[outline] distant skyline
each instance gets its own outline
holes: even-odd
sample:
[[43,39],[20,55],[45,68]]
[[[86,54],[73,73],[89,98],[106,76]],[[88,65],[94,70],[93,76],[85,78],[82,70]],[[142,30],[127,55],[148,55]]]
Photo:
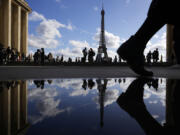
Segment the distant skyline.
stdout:
[[[99,41],[99,35],[101,19],[102,0],[37,0],[26,0],[29,4],[33,11],[29,16],[29,53],[35,52],[37,48],[45,48],[46,53],[51,52],[55,55],[62,55],[62,54],[66,57],[82,57],[82,52],[81,52],[84,47],[93,48],[96,52],[98,47]],[[114,57],[116,55],[116,51],[120,44],[126,40],[132,35],[136,32],[143,22],[147,15],[148,10],[151,0],[104,0],[105,18],[106,39],[108,52],[109,56]],[[148,44],[148,46],[144,53],[146,53],[150,50],[154,50],[158,47],[160,51],[165,57],[166,35],[166,31],[165,27],[156,34]]]

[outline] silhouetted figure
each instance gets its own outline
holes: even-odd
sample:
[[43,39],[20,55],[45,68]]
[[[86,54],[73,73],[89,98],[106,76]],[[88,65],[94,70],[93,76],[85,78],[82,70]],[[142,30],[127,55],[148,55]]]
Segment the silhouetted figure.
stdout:
[[157,63],[159,59],[159,52],[157,47],[156,50],[155,49],[152,55],[153,57],[153,63]]
[[53,81],[51,80],[47,80],[48,84],[52,84]]
[[62,54],[60,61],[62,64],[64,60],[64,56]]
[[86,62],[86,58],[88,53],[87,52],[87,48],[85,47],[82,52],[83,54],[82,62],[85,63]]
[[94,81],[91,79],[88,80],[88,85],[89,89],[93,89],[93,88],[95,85]]
[[38,89],[39,88],[44,89],[44,82],[46,81],[42,80],[34,80],[34,83]]
[[87,89],[87,85],[88,85],[86,80],[84,79],[83,78],[83,83],[82,87],[85,91]]
[[150,64],[151,63],[152,55],[151,51],[149,51],[146,58],[147,59],[147,63]]
[[95,53],[91,47],[90,50],[88,52],[88,61],[91,63],[93,63],[94,59],[93,58],[95,55]]
[[118,54],[125,60],[126,60],[132,70],[136,73],[143,76],[153,76],[153,72],[149,71],[147,71],[144,67],[143,53],[147,43],[157,31],[161,28],[166,24],[173,24],[174,26],[174,41],[175,41],[174,45],[177,61],[180,62],[180,51],[180,47],[178,44],[180,41],[180,31],[178,13],[179,15],[180,10],[178,2],[180,1],[176,0],[172,0],[174,1],[168,0],[153,0],[149,9],[147,18],[146,19],[143,24],[140,28],[136,33],[135,35],[131,36],[129,40],[122,44],[117,51]]
[[159,79],[154,79],[152,82],[153,89],[154,88],[157,92],[158,88],[159,84],[158,85]]
[[[176,127],[171,127],[161,126],[151,115],[146,108],[146,107],[143,100],[144,89],[144,85],[148,82],[153,80],[150,79],[140,78],[131,83],[129,87],[127,88],[126,92],[120,95],[117,101],[117,102],[122,109],[126,111],[129,115],[137,121],[147,135],[169,135],[173,134],[174,135]],[[179,133],[179,129],[178,130],[178,131],[177,135]],[[178,92],[179,94],[179,90],[178,88]],[[178,123],[176,124],[179,124],[179,120]],[[179,99],[178,100],[179,102]],[[179,106],[179,103],[178,104]]]
[[122,80],[120,78],[118,81],[120,85],[122,81]]
[[41,48],[41,64],[44,65],[45,57],[45,55],[44,48]]
[[124,77],[123,82],[124,83],[126,83],[126,79]]
[[68,63],[72,63],[72,60],[69,56],[68,61]]
[[[21,55],[21,60],[24,62],[25,61],[25,57],[26,57],[24,53],[22,53],[22,55]],[[39,54],[39,57],[40,57],[40,54]],[[40,53],[40,52],[39,52]]]

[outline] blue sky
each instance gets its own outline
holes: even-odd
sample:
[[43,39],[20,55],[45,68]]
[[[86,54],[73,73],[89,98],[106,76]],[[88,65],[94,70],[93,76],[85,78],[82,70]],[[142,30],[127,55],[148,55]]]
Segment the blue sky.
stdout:
[[[32,9],[32,12],[29,16],[29,53],[33,52],[39,48],[44,47],[47,53],[50,51],[55,55],[63,55],[67,57],[82,57],[81,49],[85,47],[92,48],[96,51],[98,46],[99,38],[99,32],[101,17],[100,13],[102,6],[102,0],[26,0]],[[108,52],[111,57],[115,57],[118,46],[136,32],[143,22],[146,17],[151,0],[104,0],[105,15],[105,19],[106,37]],[[156,34],[148,44],[147,48],[145,52],[146,54],[149,50],[153,50],[157,47],[159,48],[161,53],[165,56],[165,27]]]

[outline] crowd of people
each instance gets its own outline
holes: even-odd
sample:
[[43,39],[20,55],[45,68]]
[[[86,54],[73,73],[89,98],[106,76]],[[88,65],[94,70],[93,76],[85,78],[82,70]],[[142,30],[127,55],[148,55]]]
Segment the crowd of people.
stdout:
[[21,55],[17,50],[18,49],[7,47],[9,48],[4,48],[3,45],[0,44],[0,64],[5,64],[11,62],[25,61],[26,59],[26,58],[23,52]]
[[[23,62],[29,63],[33,63],[37,65],[43,65],[46,63],[92,63],[98,63],[95,57],[96,54],[94,50],[91,48],[89,50],[85,47],[82,51],[83,56],[81,57],[76,57],[74,61],[73,60],[73,59],[69,57],[69,58],[65,60],[63,55],[54,57],[52,53],[50,51],[46,56],[44,48],[38,49],[37,50],[34,54],[29,54],[27,57],[23,52],[22,54],[18,52],[15,48],[9,48],[11,47],[5,48],[4,49],[2,45],[0,45],[0,64],[14,63]],[[156,63],[159,62],[159,52],[157,48],[154,52],[149,51],[149,52],[145,58],[145,60],[148,64],[152,63]],[[109,62],[111,63],[121,63],[126,62],[116,56]],[[162,62],[162,57],[161,55],[160,62]]]

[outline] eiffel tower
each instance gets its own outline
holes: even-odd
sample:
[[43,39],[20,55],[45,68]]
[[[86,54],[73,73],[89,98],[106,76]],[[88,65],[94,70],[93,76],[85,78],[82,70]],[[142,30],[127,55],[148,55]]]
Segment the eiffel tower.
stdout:
[[[108,62],[110,58],[108,57],[106,45],[105,36],[105,31],[104,18],[105,14],[104,7],[102,4],[101,17],[101,27],[100,40],[99,44],[98,53],[96,59],[97,62],[107,61]],[[101,55],[105,54],[104,55],[104,56]]]

